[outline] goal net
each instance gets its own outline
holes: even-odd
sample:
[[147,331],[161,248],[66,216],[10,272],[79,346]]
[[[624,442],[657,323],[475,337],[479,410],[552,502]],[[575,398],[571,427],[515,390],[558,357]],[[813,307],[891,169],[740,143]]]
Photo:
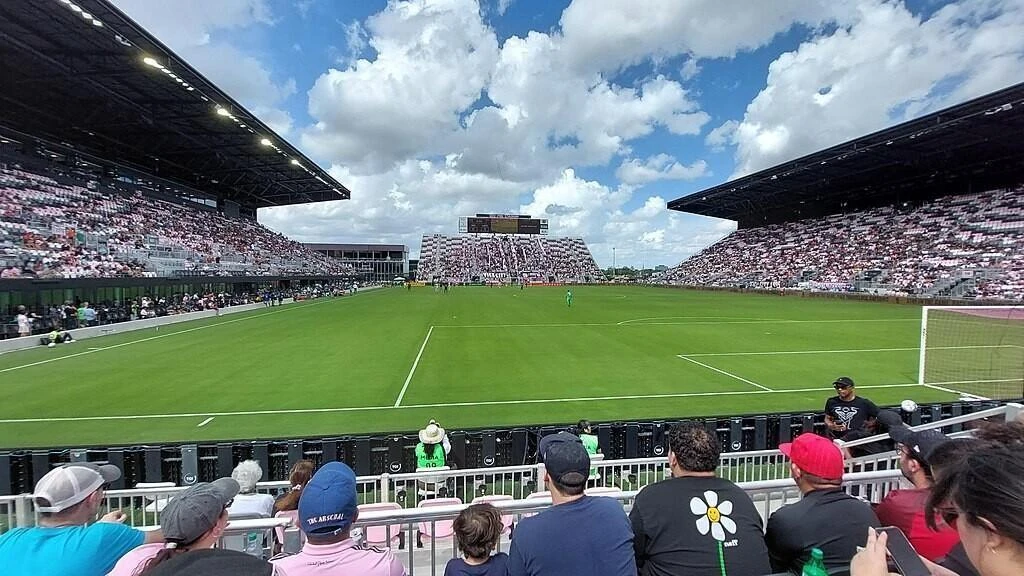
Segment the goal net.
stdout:
[[919,376],[919,384],[940,388],[959,393],[965,398],[1010,400],[1024,398],[1024,306],[925,306],[922,313]]

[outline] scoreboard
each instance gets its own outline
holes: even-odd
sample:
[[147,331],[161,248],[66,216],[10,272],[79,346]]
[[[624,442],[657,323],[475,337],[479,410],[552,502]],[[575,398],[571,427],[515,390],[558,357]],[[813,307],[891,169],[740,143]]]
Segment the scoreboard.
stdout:
[[548,231],[548,220],[534,218],[524,215],[477,214],[476,216],[460,218],[459,229],[461,233],[482,234],[535,234],[546,235]]

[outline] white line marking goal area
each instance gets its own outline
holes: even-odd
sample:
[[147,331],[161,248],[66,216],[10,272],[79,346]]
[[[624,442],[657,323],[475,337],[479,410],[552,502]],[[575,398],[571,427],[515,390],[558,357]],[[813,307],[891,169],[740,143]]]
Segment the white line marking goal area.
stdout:
[[435,326],[430,326],[426,335],[416,356],[402,388],[394,404],[395,408],[399,407],[408,389],[425,348],[429,340]]
[[747,379],[718,368],[709,365],[698,361],[684,355],[678,355],[677,357],[718,373],[729,377],[753,386],[763,391],[773,392],[773,390],[756,382]]

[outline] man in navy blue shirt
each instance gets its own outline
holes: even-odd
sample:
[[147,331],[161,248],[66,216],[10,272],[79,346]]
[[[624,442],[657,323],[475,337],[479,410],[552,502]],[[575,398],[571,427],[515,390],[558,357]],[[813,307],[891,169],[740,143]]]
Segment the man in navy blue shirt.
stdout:
[[538,458],[545,466],[544,481],[551,494],[553,506],[535,516],[522,520],[515,530],[509,552],[508,576],[635,576],[637,572],[633,549],[633,532],[620,501],[611,498],[586,496],[584,492],[590,468],[590,458],[580,439],[570,433],[560,433],[542,438],[538,451]]

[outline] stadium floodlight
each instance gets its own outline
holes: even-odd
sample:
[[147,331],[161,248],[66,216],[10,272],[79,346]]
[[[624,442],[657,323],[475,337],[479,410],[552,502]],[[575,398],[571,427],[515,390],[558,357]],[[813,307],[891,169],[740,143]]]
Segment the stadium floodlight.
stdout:
[[92,20],[93,16],[90,13],[82,11],[81,14],[82,17],[87,20]]
[[82,12],[82,8],[77,5],[73,3],[69,3],[68,5],[71,10],[77,12]]
[[272,143],[269,139],[265,138],[260,139],[260,143],[264,146],[270,146],[273,144]]
[[231,116],[231,114],[227,109],[218,106],[216,110],[217,114],[222,116],[229,117]]
[[103,26],[103,23],[99,20],[97,19],[93,19],[92,23],[94,26],[101,27]]
[[148,56],[142,59],[145,64],[158,69],[163,69],[163,65],[153,58]]
[[296,159],[292,158],[294,159],[291,159],[291,164],[297,166],[301,167],[301,166],[300,162]]

